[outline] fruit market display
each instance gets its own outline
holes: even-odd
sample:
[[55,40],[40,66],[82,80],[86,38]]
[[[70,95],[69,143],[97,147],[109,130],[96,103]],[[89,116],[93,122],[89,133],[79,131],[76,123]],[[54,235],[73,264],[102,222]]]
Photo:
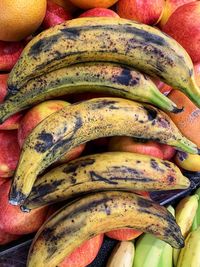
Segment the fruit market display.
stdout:
[[[192,176],[200,177],[200,66],[199,56],[200,40],[200,2],[184,0],[158,0],[154,1],[138,0],[19,0],[1,0],[0,5],[0,196],[0,246],[1,252],[7,246],[12,247],[21,242],[22,238],[33,238],[23,267],[84,267],[88,266],[103,267],[200,267],[200,189],[193,185]],[[117,244],[103,264],[94,263],[106,239],[116,239]],[[187,192],[187,195],[167,205],[162,205],[152,197],[155,192],[158,195],[182,192]]]

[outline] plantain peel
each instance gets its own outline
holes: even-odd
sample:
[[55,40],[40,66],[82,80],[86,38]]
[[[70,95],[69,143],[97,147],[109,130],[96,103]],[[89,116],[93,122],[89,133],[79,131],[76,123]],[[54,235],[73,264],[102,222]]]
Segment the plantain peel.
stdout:
[[49,116],[38,125],[32,132],[26,140],[23,147],[18,166],[13,180],[9,197],[10,203],[14,205],[22,204],[30,193],[37,176],[69,150],[78,145],[97,138],[112,136],[130,136],[139,138],[152,139],[175,147],[180,150],[195,154],[198,154],[198,148],[193,143],[183,136],[175,125],[165,113],[152,106],[139,103],[132,101],[119,98],[95,98],[90,100],[68,106]]

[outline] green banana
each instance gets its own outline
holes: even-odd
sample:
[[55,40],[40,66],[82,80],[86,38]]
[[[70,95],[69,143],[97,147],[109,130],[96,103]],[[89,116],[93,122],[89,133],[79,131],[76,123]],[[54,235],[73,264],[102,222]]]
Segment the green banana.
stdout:
[[[177,224],[179,225],[183,236],[186,237],[188,234],[190,230],[196,213],[198,206],[198,199],[199,199],[198,195],[194,194],[194,195],[183,198],[178,204],[175,210],[175,216]],[[173,262],[175,267],[177,266],[177,263],[180,251],[179,249],[173,249]]]
[[10,203],[14,205],[22,204],[30,193],[33,185],[38,174],[42,173],[47,167],[58,159],[69,150],[78,145],[97,138],[120,135],[123,136],[131,136],[141,138],[153,139],[166,144],[174,146],[181,150],[187,151],[191,153],[199,153],[197,146],[183,136],[175,125],[165,113],[149,105],[143,104],[128,100],[119,98],[96,98],[71,105],[49,116],[38,125],[31,133],[26,140],[24,144],[17,169],[13,181],[9,198]]
[[159,30],[147,25],[120,18],[87,18],[77,18],[63,23],[47,30],[39,34],[28,43],[23,52],[19,60],[12,70],[9,76],[8,85],[9,94],[14,94],[31,79],[57,69],[77,63],[96,61],[105,61],[121,63],[135,68],[145,73],[159,78],[173,87],[181,90],[200,108],[200,91],[195,81],[192,61],[186,51],[174,40]]
[[181,111],[171,100],[162,94],[151,80],[151,79],[137,71],[121,65],[107,62],[97,62],[93,63],[89,62],[89,63],[78,64],[53,71],[31,80],[26,84],[14,95],[8,93],[6,96],[6,101],[0,105],[0,116],[3,121],[11,115],[35,104],[51,98],[74,93],[87,92],[99,92],[126,98],[153,104],[166,111],[170,111],[176,113]]
[[199,188],[195,191],[195,195],[198,195],[199,198],[198,203],[198,207],[193,221],[192,228],[190,229],[195,230],[200,226],[200,188]]
[[161,160],[157,158],[146,155],[126,152],[109,152],[82,157],[63,165],[57,167],[51,170],[36,181],[30,194],[23,204],[23,210],[32,209],[67,199],[71,198],[80,194],[95,191],[122,189],[131,191],[132,190],[153,191],[158,190],[183,189],[188,187],[190,183],[188,179],[184,177],[176,165],[168,161]]
[[[172,247],[167,243],[161,240],[150,234],[142,234],[144,235],[140,236],[136,243],[135,248],[135,254],[133,267],[172,267]],[[168,209],[173,216],[174,214],[174,210],[172,206],[169,206]]]
[[189,233],[185,241],[185,247],[182,249],[181,250],[178,260],[177,267],[200,267],[200,227],[197,228],[197,229]]
[[111,256],[110,256],[108,261],[106,267],[132,267],[132,263],[133,264],[135,250],[134,243],[129,241],[122,241],[124,242],[119,242],[112,252]]
[[167,242],[173,246],[173,247],[180,248],[184,246],[184,240],[181,234],[180,229],[176,223],[174,218],[167,209],[152,201],[131,193],[119,191],[112,191],[108,192],[102,192],[85,196],[62,208],[57,212],[40,228],[33,241],[28,256],[27,267],[47,267],[55,267],[67,256],[84,241],[100,233],[106,232],[113,229],[126,228],[133,228],[141,231],[150,233]]

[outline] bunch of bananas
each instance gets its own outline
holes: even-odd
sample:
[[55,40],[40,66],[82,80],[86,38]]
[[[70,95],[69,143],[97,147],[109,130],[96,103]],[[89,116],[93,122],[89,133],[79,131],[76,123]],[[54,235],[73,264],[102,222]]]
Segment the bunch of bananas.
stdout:
[[[29,42],[9,76],[6,100],[0,107],[0,122],[17,112],[26,109],[44,100],[68,94],[84,92],[102,92],[110,95],[110,97],[97,98],[70,105],[49,116],[38,125],[26,139],[12,185],[9,198],[10,204],[21,205],[23,210],[27,210],[57,202],[70,199],[75,196],[79,197],[65,205],[46,222],[36,235],[29,253],[28,262],[29,267],[41,266],[55,267],[78,246],[84,241],[100,233],[114,229],[125,228],[132,228],[153,234],[178,249],[184,246],[184,238],[173,216],[167,209],[130,191],[135,190],[164,190],[189,188],[190,182],[173,163],[148,156],[122,152],[116,152],[92,155],[77,159],[67,164],[57,167],[36,180],[47,168],[69,150],[78,145],[97,138],[113,136],[129,136],[155,140],[161,143],[168,144],[179,150],[200,155],[200,151],[195,144],[182,135],[170,118],[160,109],[170,112],[181,112],[173,102],[160,93],[148,75],[158,78],[186,94],[196,105],[200,108],[200,90],[195,82],[192,62],[183,48],[175,41],[158,30],[146,25],[119,18],[78,18],[53,27],[41,33]],[[91,193],[80,197],[82,193]]]

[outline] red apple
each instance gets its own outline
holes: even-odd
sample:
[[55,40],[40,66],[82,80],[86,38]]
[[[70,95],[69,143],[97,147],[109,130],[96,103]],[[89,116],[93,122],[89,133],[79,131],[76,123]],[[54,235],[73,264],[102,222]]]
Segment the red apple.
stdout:
[[195,2],[188,3],[179,7],[175,11],[170,17],[165,25],[164,24],[163,30],[173,38],[179,42],[186,50],[194,62],[200,62],[200,52],[199,54],[200,46],[200,2],[198,1],[193,1]]
[[81,14],[79,17],[119,17],[119,15],[115,12],[112,10],[104,8],[92,8],[94,9],[90,9]]
[[9,179],[8,182],[4,183],[0,186],[0,231],[3,231],[7,233],[17,235],[21,235],[31,233],[37,231],[45,221],[48,210],[48,207],[43,207],[38,209],[32,210],[32,211],[28,213],[24,212],[21,211],[19,206],[14,206],[8,203],[8,197],[11,184],[11,182]]
[[163,27],[166,23],[169,18],[176,9],[181,6],[187,3],[195,1],[193,0],[165,0],[165,3],[163,13],[161,18],[159,22],[159,26],[162,30]]
[[118,0],[70,0],[74,5],[80,8],[85,9],[95,8],[97,7],[108,8],[115,4]]
[[73,19],[71,13],[63,8],[62,6],[58,5],[57,4],[50,1],[48,1],[47,4],[47,8],[45,17],[43,21],[42,26],[43,28],[47,29],[63,22],[67,20]]
[[17,137],[17,131],[15,130],[11,131],[0,131],[0,142],[1,146],[0,153],[0,177],[11,177],[13,174],[15,170],[18,163],[19,158],[20,154],[20,148],[18,144]]
[[8,42],[0,41],[0,71],[10,71],[13,67],[19,58],[24,47],[23,43],[21,42]]
[[0,245],[4,245],[9,243],[20,238],[22,236],[20,235],[16,235],[10,234],[0,230]]
[[132,240],[136,238],[142,234],[143,232],[132,229],[127,229],[123,228],[125,229],[119,229],[110,231],[104,234],[110,238],[115,239],[121,241],[125,241]]
[[72,14],[76,11],[77,11],[77,7],[73,5],[71,1],[69,0],[48,0],[50,1],[57,4],[58,5],[64,8],[64,9]]
[[166,95],[168,95],[172,89],[172,87],[157,79],[153,78],[152,79],[153,81],[156,85],[160,92]]
[[89,265],[96,257],[102,244],[104,235],[102,234],[100,234],[84,242],[81,246],[76,249],[67,257],[59,264],[59,267],[85,267]]
[[8,181],[8,178],[4,178],[0,177],[0,186],[4,183]]
[[120,137],[113,137],[110,139],[109,146],[109,150],[112,151],[121,151],[137,153],[144,154],[156,157],[162,159],[163,159],[163,153],[160,147],[160,144],[156,143],[158,142],[151,141],[141,142],[137,141],[136,142],[134,138],[124,136]]
[[117,12],[120,17],[128,19],[135,20],[139,22],[151,25],[153,25],[157,23],[161,17],[164,7],[164,0],[119,0],[117,3]]

